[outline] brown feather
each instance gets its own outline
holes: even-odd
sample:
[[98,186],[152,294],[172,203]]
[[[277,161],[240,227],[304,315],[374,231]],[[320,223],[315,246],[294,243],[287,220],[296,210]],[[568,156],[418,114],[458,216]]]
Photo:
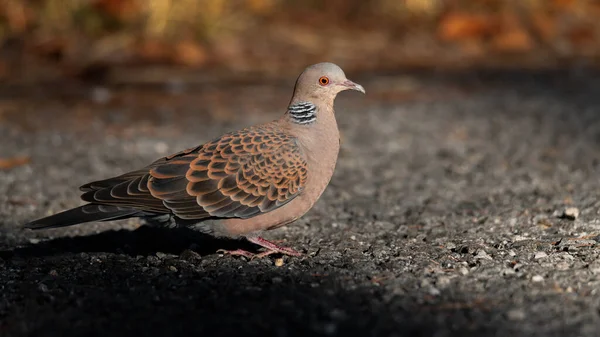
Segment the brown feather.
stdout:
[[265,124],[230,133],[204,145],[189,149],[160,159],[143,169],[134,171],[109,179],[94,182],[81,186],[83,200],[103,205],[127,206],[135,209],[163,213],[171,212],[182,218],[200,220],[210,216],[226,218],[238,217],[247,218],[276,209],[299,195],[307,180],[306,159],[293,137],[282,132],[272,124]]

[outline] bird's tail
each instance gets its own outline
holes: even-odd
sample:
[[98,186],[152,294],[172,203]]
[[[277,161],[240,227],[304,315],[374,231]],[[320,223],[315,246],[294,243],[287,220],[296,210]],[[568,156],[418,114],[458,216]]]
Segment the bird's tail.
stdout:
[[27,223],[24,227],[32,229],[40,229],[64,227],[94,221],[105,221],[123,219],[138,216],[141,211],[128,208],[120,207],[109,205],[87,204],[82,206],[75,208]]

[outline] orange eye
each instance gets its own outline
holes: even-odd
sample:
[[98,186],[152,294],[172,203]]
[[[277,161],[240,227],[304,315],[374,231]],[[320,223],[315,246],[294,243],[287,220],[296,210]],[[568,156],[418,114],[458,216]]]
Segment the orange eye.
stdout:
[[319,84],[323,86],[324,86],[328,85],[330,81],[328,77],[324,76],[323,76],[319,78]]

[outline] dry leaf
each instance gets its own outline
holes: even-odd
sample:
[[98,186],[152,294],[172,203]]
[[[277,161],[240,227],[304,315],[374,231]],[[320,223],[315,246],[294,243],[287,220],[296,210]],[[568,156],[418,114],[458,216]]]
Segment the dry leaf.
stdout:
[[441,21],[438,28],[438,35],[440,39],[447,41],[459,41],[471,39],[480,39],[491,33],[495,29],[496,23],[494,18],[489,15],[482,14],[462,13],[449,13]]
[[501,20],[501,25],[497,34],[494,34],[491,44],[494,49],[501,52],[521,52],[533,50],[534,43],[528,32],[524,27],[519,17],[513,11],[506,11],[500,16]]
[[163,62],[167,60],[169,56],[170,47],[163,43],[159,41],[155,40],[148,40],[142,42],[137,45],[137,55],[141,58],[147,61],[152,62]]
[[18,157],[4,158],[0,158],[0,169],[10,169],[27,164],[30,162],[30,157],[24,156],[20,156]]
[[528,51],[533,49],[533,42],[530,37],[525,30],[518,28],[513,28],[509,30],[504,32],[503,32],[498,35],[493,39],[492,44],[495,49],[499,51],[506,52],[519,52]]
[[139,3],[135,0],[97,0],[92,4],[96,9],[109,15],[113,17],[121,20],[125,20],[132,19],[140,15],[140,12],[142,8]]
[[558,36],[557,27],[557,21],[555,17],[545,13],[532,13],[532,25],[539,35],[544,41],[552,41]]
[[579,25],[572,28],[568,33],[568,38],[569,40],[575,48],[580,48],[588,46],[597,46],[597,37],[595,31],[595,27],[583,25]]
[[190,66],[199,66],[205,63],[207,59],[207,54],[204,49],[199,45],[191,41],[182,41],[177,44],[174,49],[174,56],[175,62],[183,65]]

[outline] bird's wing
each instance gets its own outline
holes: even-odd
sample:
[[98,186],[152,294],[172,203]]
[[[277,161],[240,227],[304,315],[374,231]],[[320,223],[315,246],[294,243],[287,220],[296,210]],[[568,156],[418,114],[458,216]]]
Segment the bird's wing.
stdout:
[[162,213],[172,213],[183,219],[201,219],[210,217],[227,218],[248,218],[277,209],[299,195],[306,183],[308,176],[306,158],[295,138],[269,125],[262,125],[227,134],[211,142],[158,160],[144,169],[127,173],[121,176],[84,185],[80,188],[85,192],[82,197],[85,201],[103,204],[126,206],[141,210]]

